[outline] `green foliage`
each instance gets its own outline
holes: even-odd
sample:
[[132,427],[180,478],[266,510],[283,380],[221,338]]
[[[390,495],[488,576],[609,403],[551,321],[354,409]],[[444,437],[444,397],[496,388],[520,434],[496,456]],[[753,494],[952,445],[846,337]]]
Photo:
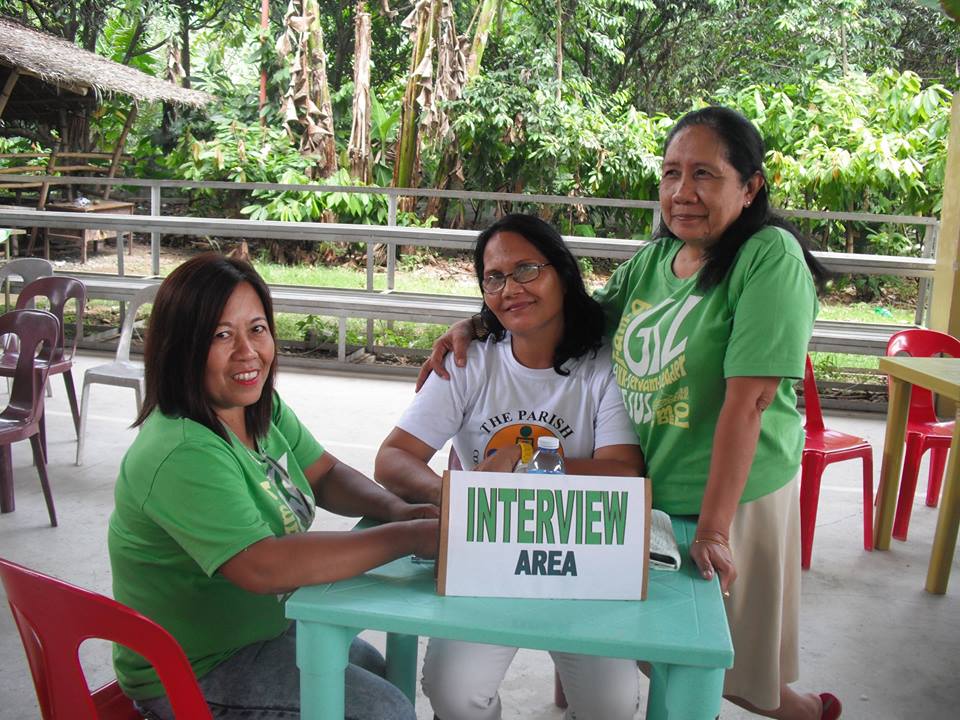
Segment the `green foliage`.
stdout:
[[[808,87],[786,86],[779,88],[752,86],[717,97],[718,101],[739,108],[756,122],[768,143],[767,171],[777,203],[783,207],[930,216],[938,214],[941,207],[951,95],[941,84],[924,86],[916,74],[883,70],[870,76],[852,72],[841,84],[820,80]],[[914,252],[920,247],[922,229],[891,226],[843,226],[828,221],[811,222],[807,228],[824,248],[898,254]]]
[[[17,136],[7,137],[0,135],[0,153],[31,153],[44,152],[44,148],[40,147],[39,144],[32,141],[26,138]],[[44,159],[36,159],[38,160],[24,161],[24,164],[36,164],[45,163]]]
[[[959,87],[960,33],[935,0],[767,0],[528,0],[504,3],[490,35],[481,73],[450,108],[467,189],[586,195],[655,200],[664,132],[683,111],[706,102],[721,102],[739,108],[755,121],[769,142],[768,169],[776,203],[791,208],[933,215],[940,211],[951,91]],[[161,107],[144,103],[128,146],[137,157],[131,175],[307,184],[308,165],[280,130],[279,99],[289,80],[289,58],[276,58],[274,45],[286,3],[272,3],[269,29],[259,28],[259,4],[234,0],[99,0],[31,2],[0,0],[0,13],[52,30],[149,74],[163,75],[167,40],[188,28],[192,84],[218,98],[207,112],[182,111],[161,126]],[[390,185],[399,121],[399,106],[410,57],[410,41],[399,20],[369,1],[373,32],[371,129],[374,185]],[[385,222],[387,203],[383,196],[283,191],[250,193],[192,193],[195,212],[233,211],[264,219]],[[354,3],[318,0],[324,29],[338,153],[345,157],[351,118]],[[922,241],[919,231],[898,224],[816,222],[802,225],[821,246],[832,249],[902,254],[916,253]],[[551,210],[515,202],[513,209],[555,213],[551,218],[565,233],[649,236],[651,213],[567,206]],[[124,123],[126,100],[106,98],[91,121],[97,143],[111,147]],[[423,148],[421,184],[431,185],[445,146]],[[466,32],[476,7],[473,2],[455,2],[457,30]],[[266,128],[260,127],[259,93],[260,68],[267,68]],[[563,86],[557,87],[556,30],[562,26]],[[342,171],[322,184],[353,184]],[[401,212],[400,224],[432,223]],[[0,141],[0,149],[28,148],[29,144]]]
[[284,182],[282,175],[305,171],[310,162],[301,157],[283,132],[256,124],[245,125],[227,116],[214,116],[212,124],[213,134],[209,139],[198,139],[188,136],[177,154],[171,158],[181,177],[192,180],[228,180],[242,182]]
[[[924,85],[916,74],[885,69],[870,76],[852,72],[841,83],[818,79],[808,85],[756,86],[720,92],[710,100],[738,108],[756,123],[768,143],[767,169],[776,204],[786,208],[932,216],[940,211],[951,95],[941,84]],[[577,194],[636,199],[656,199],[662,141],[675,119],[662,115],[651,116],[613,98],[599,102],[586,80],[578,80],[579,93],[557,100],[548,83],[519,81],[528,70],[489,72],[471,84],[461,100],[452,104],[455,131],[461,147],[466,187],[529,193]],[[805,226],[823,248],[892,254],[916,254],[922,241],[922,227],[817,221]],[[649,233],[650,213],[573,209],[553,219],[567,232],[589,234],[600,226],[635,235]],[[435,162],[443,147],[427,148],[425,166]]]
[[[384,347],[429,350],[436,339],[447,330],[446,326],[426,325],[421,323],[403,322],[388,323],[378,320],[374,325],[373,344]],[[300,339],[313,346],[321,344],[338,344],[339,328],[337,320],[333,318],[308,315],[299,318],[294,324]],[[347,320],[346,341],[348,345],[361,346],[366,343],[366,322],[362,320]]]
[[[578,194],[637,199],[648,199],[655,195],[659,176],[658,148],[671,121],[663,116],[650,117],[644,113],[609,102],[585,103],[576,97],[557,99],[552,87],[535,82],[519,82],[511,70],[478,77],[459,101],[453,104],[454,128],[461,146],[466,186],[498,191],[567,195]],[[581,210],[575,208],[553,219],[568,233],[576,225],[606,226],[605,218],[619,218],[630,227],[649,230],[650,214],[607,210]],[[443,146],[427,148],[425,166],[443,150]]]
[[[269,191],[253,191],[253,197],[265,201],[246,206],[240,211],[255,220],[314,221],[335,219],[341,222],[351,222],[369,224],[386,224],[388,209],[386,197],[379,195],[337,192]],[[333,175],[318,182],[311,181],[302,171],[286,170],[277,182],[289,184],[310,184],[344,186],[357,184],[350,176],[346,168],[341,168]]]

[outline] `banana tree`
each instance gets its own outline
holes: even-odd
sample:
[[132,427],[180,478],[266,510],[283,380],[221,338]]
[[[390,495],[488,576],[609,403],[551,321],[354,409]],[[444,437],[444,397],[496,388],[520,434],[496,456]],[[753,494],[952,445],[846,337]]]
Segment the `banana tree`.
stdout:
[[365,0],[358,0],[355,9],[354,93],[352,112],[352,126],[348,149],[351,176],[363,183],[370,182],[371,166],[371,108],[370,85],[371,21]]
[[394,166],[393,183],[394,187],[412,187],[419,153],[418,123],[419,115],[416,105],[427,105],[432,92],[434,32],[441,0],[416,0],[413,10],[402,22],[402,27],[408,29],[413,47],[409,74],[401,107],[401,124]]
[[280,57],[292,57],[289,85],[281,106],[285,129],[293,140],[299,139],[300,153],[315,160],[311,175],[316,178],[325,178],[335,173],[338,167],[334,134],[333,117],[327,78],[323,31],[320,24],[317,0],[290,0],[284,20],[284,30],[277,42],[277,52]]
[[[464,89],[480,72],[482,57],[488,41],[490,31],[502,5],[502,0],[481,0],[475,12],[474,19],[476,23],[471,40],[469,30],[457,40],[460,46],[469,45],[469,52],[462,73],[449,73],[445,76],[445,82],[437,83],[444,88],[443,100],[454,100],[460,97]],[[434,185],[436,189],[447,189],[453,185],[462,187],[464,176],[457,138],[451,128],[449,115],[444,111],[441,122],[437,123],[433,136],[436,141],[443,143],[444,149],[437,168]],[[429,198],[425,213],[428,217],[433,215],[442,221],[445,216],[448,202],[443,198]]]

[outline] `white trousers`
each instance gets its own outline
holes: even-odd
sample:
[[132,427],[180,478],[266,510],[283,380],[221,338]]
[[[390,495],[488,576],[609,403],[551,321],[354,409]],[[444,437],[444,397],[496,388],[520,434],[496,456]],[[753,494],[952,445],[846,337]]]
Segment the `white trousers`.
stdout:
[[[518,648],[430,638],[423,666],[422,686],[439,720],[500,720],[501,704],[498,689]],[[550,652],[560,676],[569,706],[566,716],[567,720],[632,720],[639,702],[639,679],[636,661],[556,652]]]

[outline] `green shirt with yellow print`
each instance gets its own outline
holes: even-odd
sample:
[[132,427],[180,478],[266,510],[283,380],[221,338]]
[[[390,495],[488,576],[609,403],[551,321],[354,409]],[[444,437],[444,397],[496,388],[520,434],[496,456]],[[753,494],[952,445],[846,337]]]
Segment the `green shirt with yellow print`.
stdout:
[[[151,413],[122,462],[115,490],[115,509],[109,522],[108,543],[116,599],[140,611],[167,629],[181,644],[197,676],[201,677],[243,647],[281,635],[288,626],[282,596],[250,593],[231,583],[218,571],[222,563],[263,538],[307,531],[313,521],[316,503],[303,471],[323,455],[323,449],[278,396],[274,396],[272,421],[266,436],[258,441],[259,453],[248,449],[230,433],[230,444],[197,421]],[[163,688],[153,668],[143,658],[123,646],[114,645],[114,668],[123,691],[132,698],[143,699],[163,695]]]
[[767,226],[747,240],[723,282],[703,293],[696,286],[696,276],[679,280],[672,271],[672,262],[683,243],[666,237],[643,248],[617,270],[596,298],[604,305],[613,337],[613,362],[617,381],[646,459],[647,471],[652,481],[654,506],[671,514],[698,514],[708,475],[715,428],[724,398],[726,378],[742,376],[777,376],[782,378],[773,402],[762,415],[760,439],[741,502],[751,501],[783,486],[798,473],[803,443],[803,432],[792,383],[803,376],[806,351],[818,307],[814,283],[798,243],[786,230]]

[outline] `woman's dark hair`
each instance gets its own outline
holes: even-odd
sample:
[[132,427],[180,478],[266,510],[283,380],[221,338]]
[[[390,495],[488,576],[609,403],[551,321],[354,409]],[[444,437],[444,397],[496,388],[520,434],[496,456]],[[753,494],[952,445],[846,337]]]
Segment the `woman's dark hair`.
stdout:
[[[663,145],[664,156],[675,137],[686,128],[699,125],[709,127],[718,137],[725,149],[727,161],[734,167],[744,184],[759,173],[764,182],[749,206],[744,207],[740,215],[712,246],[706,249],[706,261],[699,274],[698,288],[705,291],[717,285],[726,277],[742,245],[754,234],[767,225],[784,228],[796,238],[816,284],[821,287],[829,274],[811,253],[808,241],[794,225],[772,211],[769,200],[768,187],[764,170],[765,145],[762,136],[750,120],[734,110],[720,106],[710,106],[686,114],[672,127]],[[662,219],[654,237],[676,237]]]
[[[140,426],[157,407],[166,416],[188,418],[205,426],[229,442],[229,437],[221,422],[216,416],[205,391],[205,369],[214,334],[228,300],[238,286],[245,282],[252,286],[262,303],[271,336],[276,337],[270,290],[250,263],[213,253],[205,253],[189,260],[175,269],[161,284],[153,304],[144,350],[145,372],[145,396],[142,409],[133,425]],[[245,408],[246,431],[254,438],[265,437],[271,420],[276,363],[276,356],[267,375],[259,401]]]
[[[525,238],[546,258],[559,277],[564,294],[563,305],[564,333],[555,351],[553,366],[555,371],[562,376],[570,373],[562,368],[567,360],[581,357],[589,351],[595,352],[600,347],[604,334],[604,314],[601,306],[587,293],[577,261],[567,247],[559,233],[549,224],[532,215],[520,214],[508,214],[484,230],[478,237],[474,250],[474,262],[476,275],[481,287],[484,274],[484,251],[490,240],[497,234],[503,232],[514,232]],[[506,330],[484,301],[481,311],[482,320],[496,341],[502,340]]]

